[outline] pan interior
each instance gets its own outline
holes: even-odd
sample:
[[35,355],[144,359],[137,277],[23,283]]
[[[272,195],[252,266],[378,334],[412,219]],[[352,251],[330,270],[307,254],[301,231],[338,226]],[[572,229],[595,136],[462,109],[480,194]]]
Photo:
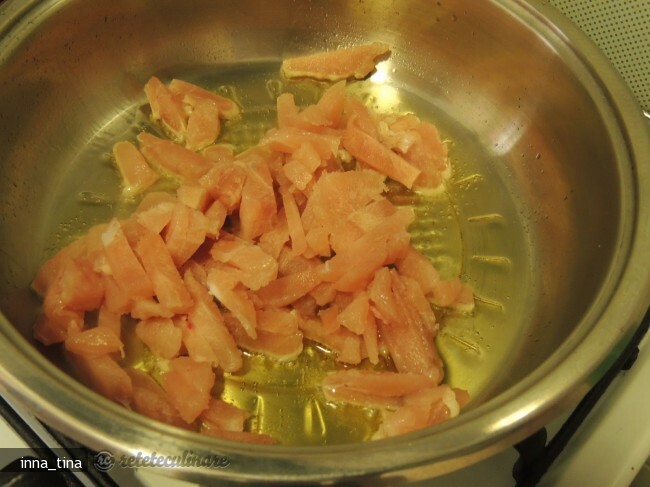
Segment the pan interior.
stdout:
[[[438,313],[443,326],[437,342],[447,366],[447,379],[452,386],[469,390],[475,405],[494,390],[495,382],[518,346],[531,284],[521,286],[522,275],[530,281],[530,243],[516,201],[505,186],[493,155],[487,154],[475,137],[452,119],[434,100],[424,98],[386,77],[391,64],[385,61],[371,79],[350,84],[349,91],[380,112],[411,112],[436,124],[449,145],[453,168],[446,193],[436,194],[406,192],[395,185],[389,186],[394,203],[414,206],[418,218],[412,227],[413,243],[431,259],[444,278],[460,275],[476,289],[477,309],[470,315],[455,313]],[[317,347],[311,346],[297,362],[284,365],[258,356],[248,356],[244,372],[227,376],[223,384],[224,398],[256,414],[251,428],[272,435],[281,435],[285,444],[319,444],[368,439],[377,425],[378,416],[361,408],[333,406],[318,393],[318,383],[325,371],[335,366],[331,359]],[[146,100],[139,96],[133,103],[108,114],[106,120],[69,163],[44,207],[40,225],[41,261],[97,223],[105,222],[113,216],[126,217],[139,201],[121,198],[120,178],[111,158],[111,146],[122,139],[134,141],[140,130],[157,130],[150,122]],[[327,85],[306,81],[299,82],[282,80],[277,63],[258,63],[251,66],[232,66],[215,75],[211,68],[186,69],[177,75],[235,99],[242,105],[243,119],[226,126],[221,141],[235,145],[239,152],[256,143],[275,120],[275,98],[282,92],[291,91],[301,105],[314,103]],[[127,349],[127,362],[149,370],[159,370],[164,364],[152,364],[151,357],[133,342]],[[172,181],[162,181],[153,190],[174,190]],[[48,352],[61,367],[65,368],[63,360]],[[22,331],[29,338],[29,326]],[[314,370],[305,378],[304,370]]]
[[[141,87],[150,75],[183,78],[237,98],[247,118],[241,126],[227,128],[227,137],[240,148],[255,142],[273,120],[275,97],[284,90],[294,90],[305,104],[315,100],[323,86],[287,83],[277,76],[279,60],[285,55],[369,40],[386,40],[394,51],[369,80],[349,86],[379,110],[411,111],[436,124],[450,144],[453,172],[445,194],[434,197],[395,193],[396,200],[416,207],[419,218],[413,229],[413,240],[447,277],[460,274],[477,292],[477,307],[471,316],[445,314],[438,344],[447,365],[447,381],[470,392],[474,408],[509,388],[545,361],[570,335],[596,297],[616,249],[619,226],[619,176],[610,139],[590,91],[544,39],[488,2],[467,10],[462,2],[428,2],[383,2],[369,14],[361,5],[335,4],[326,16],[314,2],[273,8],[251,2],[198,2],[195,9],[179,10],[174,2],[161,2],[153,12],[134,2],[68,2],[33,12],[38,30],[23,33],[18,48],[6,40],[0,75],[0,145],[5,176],[0,183],[0,237],[3,313],[28,339],[37,303],[26,289],[40,264],[57,248],[97,222],[127,214],[133,207],[119,200],[119,180],[108,155],[113,142],[132,138],[148,124]],[[318,416],[308,395],[291,406],[260,398],[257,380],[246,376],[232,390],[232,399],[255,409],[267,401],[266,411],[282,411],[282,417]],[[295,441],[320,442],[317,422],[310,435],[298,434]],[[368,434],[362,429],[355,440]]]

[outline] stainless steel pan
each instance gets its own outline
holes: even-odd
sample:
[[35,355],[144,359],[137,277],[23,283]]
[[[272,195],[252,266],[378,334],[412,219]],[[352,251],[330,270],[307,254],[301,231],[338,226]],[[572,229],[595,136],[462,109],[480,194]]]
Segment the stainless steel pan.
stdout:
[[[650,136],[640,110],[620,77],[586,38],[543,2],[509,0],[379,1],[242,1],[9,0],[0,5],[0,302],[3,314],[0,323],[0,389],[48,423],[93,448],[125,453],[135,451],[221,453],[231,460],[227,469],[185,469],[174,474],[203,479],[216,476],[233,480],[324,481],[343,478],[395,480],[450,471],[491,454],[525,437],[575,402],[589,389],[638,325],[650,299]],[[32,343],[30,330],[38,302],[25,290],[48,253],[91,224],[128,211],[117,199],[117,177],[106,155],[114,141],[134,136],[144,120],[142,85],[150,76],[186,78],[237,96],[250,123],[230,136],[240,147],[252,142],[271,119],[275,96],[289,85],[276,74],[283,57],[376,40],[389,43],[393,52],[369,81],[352,86],[380,109],[411,110],[438,124],[451,143],[454,172],[448,188],[448,205],[429,209],[430,226],[418,227],[415,237],[445,274],[459,273],[475,287],[479,301],[473,317],[448,317],[439,340],[451,383],[469,389],[473,399],[462,415],[453,421],[402,437],[362,444],[300,448],[284,446],[252,447],[207,438],[149,421],[102,399],[65,374]]]

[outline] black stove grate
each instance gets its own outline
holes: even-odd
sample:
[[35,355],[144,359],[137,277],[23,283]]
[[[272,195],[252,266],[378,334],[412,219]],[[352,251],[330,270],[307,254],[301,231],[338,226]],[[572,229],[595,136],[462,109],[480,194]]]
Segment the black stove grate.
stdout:
[[532,435],[515,446],[520,455],[513,468],[513,476],[517,487],[531,487],[537,484],[563,450],[612,382],[621,371],[628,370],[632,367],[639,354],[639,345],[646,333],[650,323],[650,309],[646,314],[639,327],[620,355],[596,384],[584,397],[559,430],[547,444],[547,434],[545,428]]

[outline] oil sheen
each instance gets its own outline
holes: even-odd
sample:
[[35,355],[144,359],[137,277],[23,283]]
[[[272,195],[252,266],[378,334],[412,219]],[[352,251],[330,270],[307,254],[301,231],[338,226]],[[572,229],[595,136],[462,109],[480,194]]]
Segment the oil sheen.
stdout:
[[[446,364],[446,381],[455,387],[466,389],[472,398],[469,407],[474,407],[494,384],[518,338],[517,321],[526,307],[521,282],[527,260],[525,231],[518,223],[517,208],[502,185],[502,179],[470,133],[455,124],[435,100],[402,86],[397,75],[348,84],[349,92],[358,96],[370,107],[380,112],[411,112],[436,125],[448,143],[452,172],[443,192],[413,192],[389,183],[389,197],[395,204],[413,206],[417,218],[411,229],[413,244],[432,261],[443,277],[460,276],[475,289],[477,306],[471,314],[458,314],[435,310],[442,327],[436,342]],[[286,445],[325,445],[368,440],[379,425],[380,413],[371,409],[327,402],[320,389],[321,380],[327,372],[342,367],[328,351],[306,341],[303,353],[293,362],[281,362],[261,355],[245,353],[243,370],[226,375],[215,385],[214,394],[251,413],[246,427],[251,431],[270,434]],[[52,204],[60,208],[61,218],[53,223],[46,240],[45,257],[95,224],[129,214],[139,201],[123,199],[120,194],[119,177],[109,156],[112,145],[119,140],[133,140],[142,129],[153,130],[144,99],[139,99],[112,116],[73,163],[72,177],[63,180]],[[283,92],[294,92],[298,106],[314,103],[328,85],[306,81],[288,81],[279,77],[277,64],[262,64],[221,70],[218,74],[206,67],[174,74],[236,100],[242,108],[242,120],[224,123],[220,142],[232,144],[238,153],[256,143],[275,122],[275,99]],[[152,356],[133,335],[133,322],[124,325],[125,363],[146,371],[158,380],[166,368],[166,362]],[[163,180],[153,189],[173,191],[175,181]],[[385,360],[377,367],[391,370],[391,364]],[[364,362],[361,367],[372,367]]]

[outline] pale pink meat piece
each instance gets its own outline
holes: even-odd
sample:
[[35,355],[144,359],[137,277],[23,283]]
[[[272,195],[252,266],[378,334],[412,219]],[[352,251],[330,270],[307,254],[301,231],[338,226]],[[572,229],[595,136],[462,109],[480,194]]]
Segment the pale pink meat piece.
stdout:
[[153,119],[160,120],[163,126],[172,138],[178,139],[182,139],[186,130],[187,118],[181,99],[169,90],[167,86],[163,84],[159,78],[152,76],[144,86],[144,90],[150,105]]
[[321,80],[335,81],[350,78],[362,79],[366,77],[376,68],[376,59],[389,53],[389,45],[379,42],[375,42],[370,44],[324,52],[287,59],[283,61],[281,69],[284,76],[291,78],[306,77]]
[[178,357],[169,362],[169,371],[162,376],[162,385],[170,401],[185,422],[191,423],[204,411],[208,409],[211,398],[211,391],[215,381],[215,375],[210,364],[206,362],[196,362],[188,357]]
[[123,192],[127,195],[136,195],[142,193],[158,180],[159,176],[149,165],[144,157],[140,152],[135,145],[127,141],[123,141],[116,143],[113,147],[113,154],[115,161],[123,180]]
[[145,132],[141,132],[137,137],[140,147],[140,151],[152,166],[162,171],[189,181],[197,180],[210,171],[214,163],[205,157],[169,140],[162,139],[152,134]]

